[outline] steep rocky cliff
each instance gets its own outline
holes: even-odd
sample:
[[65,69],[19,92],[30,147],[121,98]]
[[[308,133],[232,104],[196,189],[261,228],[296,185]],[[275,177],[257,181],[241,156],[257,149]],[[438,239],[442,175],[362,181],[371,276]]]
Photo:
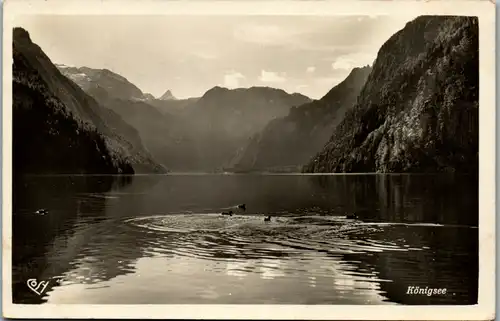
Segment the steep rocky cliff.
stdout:
[[347,78],[329,91],[325,96],[316,101],[292,108],[286,117],[274,119],[265,127],[263,131],[253,136],[248,145],[240,150],[233,162],[232,168],[239,170],[283,170],[296,171],[322,148],[329,139],[334,128],[343,118],[346,111],[354,105],[356,99],[372,68],[367,66],[362,68],[354,68]]
[[21,28],[15,28],[13,36],[13,164],[16,173],[132,173],[140,171],[165,171],[151,157],[143,147],[136,130],[124,122],[116,113],[97,104],[95,100],[86,94],[74,83],[63,76],[39,47],[31,41],[28,32]]
[[478,114],[479,75],[478,46],[478,19],[474,17],[434,16],[421,16],[410,22],[401,30],[391,37],[380,49],[372,70],[354,108],[346,114],[345,119],[336,127],[330,140],[302,171],[308,172],[436,172],[445,171],[478,172]]

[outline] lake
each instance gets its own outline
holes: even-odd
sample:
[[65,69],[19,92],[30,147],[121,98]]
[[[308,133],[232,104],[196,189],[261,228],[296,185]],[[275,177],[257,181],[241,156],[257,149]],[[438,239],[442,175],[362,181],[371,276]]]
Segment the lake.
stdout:
[[[453,174],[435,175],[179,175],[95,176],[26,176],[15,181],[13,191],[13,303],[51,304],[297,304],[477,304],[478,273],[478,178]],[[408,286],[448,289],[446,295],[407,295]],[[26,285],[27,279],[50,282],[41,296],[36,294]],[[221,216],[221,211],[235,210],[234,216]],[[47,208],[48,214],[38,216],[34,211]],[[240,203],[246,203],[246,211],[235,208]],[[272,217],[270,223],[263,220],[269,213]],[[353,220],[346,217],[353,213],[359,216]]]

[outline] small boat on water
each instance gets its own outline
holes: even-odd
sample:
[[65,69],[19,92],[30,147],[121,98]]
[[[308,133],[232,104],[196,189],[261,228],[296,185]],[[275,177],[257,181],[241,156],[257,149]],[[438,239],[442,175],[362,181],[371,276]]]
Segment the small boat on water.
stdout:
[[221,215],[230,216],[231,216],[233,215],[233,211],[228,211],[230,212],[222,212]]
[[264,221],[268,222],[266,221],[271,221],[271,217],[269,214],[268,216],[264,218]]
[[246,204],[241,204],[236,206],[238,207],[236,208],[243,209],[241,210],[246,211]]

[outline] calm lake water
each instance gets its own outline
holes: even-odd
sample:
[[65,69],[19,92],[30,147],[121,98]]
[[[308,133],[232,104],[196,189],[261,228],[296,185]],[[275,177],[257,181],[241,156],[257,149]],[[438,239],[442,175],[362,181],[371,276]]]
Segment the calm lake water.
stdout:
[[[13,294],[15,303],[178,304],[472,304],[477,303],[478,253],[478,178],[453,175],[342,175],[320,176],[278,175],[154,175],[130,177],[80,176],[25,177],[14,183],[13,244]],[[447,294],[438,296],[407,295],[408,286],[447,288]],[[29,289],[26,283],[29,278],[50,283],[39,297]],[[248,208],[229,218],[218,213],[244,202]],[[49,210],[47,215],[33,214],[41,207]],[[348,213],[357,213],[359,219],[346,219]],[[273,215],[272,222],[263,222],[266,214]]]

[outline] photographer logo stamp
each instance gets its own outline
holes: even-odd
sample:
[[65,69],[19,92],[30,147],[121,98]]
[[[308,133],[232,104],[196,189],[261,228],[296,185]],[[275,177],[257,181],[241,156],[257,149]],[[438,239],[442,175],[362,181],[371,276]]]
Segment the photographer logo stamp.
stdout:
[[49,283],[49,281],[41,281],[39,282],[35,279],[28,279],[27,281],[27,285],[32,291],[38,295],[42,295]]

